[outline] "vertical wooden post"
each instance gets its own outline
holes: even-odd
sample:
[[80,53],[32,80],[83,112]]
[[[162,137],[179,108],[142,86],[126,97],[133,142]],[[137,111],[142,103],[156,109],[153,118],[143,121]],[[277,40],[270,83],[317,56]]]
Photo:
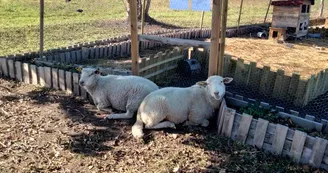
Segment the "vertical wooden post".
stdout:
[[239,30],[240,22],[242,10],[243,4],[243,0],[241,0],[239,13],[238,17],[237,26],[237,32]]
[[44,43],[44,0],[40,0],[40,57],[41,59],[43,55]]
[[131,27],[131,48],[132,66],[132,74],[134,75],[138,75],[139,67],[138,58],[139,60],[139,45],[138,36],[137,17],[137,4],[136,0],[129,0],[130,11],[130,15]]
[[142,5],[142,16],[141,23],[142,21],[141,30],[141,34],[144,34],[144,30],[145,20],[145,5],[146,7],[145,3],[146,5],[146,0],[143,0]]
[[221,30],[220,43],[219,48],[219,52],[218,69],[218,75],[223,76],[223,66],[224,60],[225,42],[226,32],[227,16],[228,4],[228,0],[222,0],[222,15]]
[[219,37],[221,18],[221,12],[222,0],[213,0],[212,7],[212,21],[211,40],[211,44],[209,62],[209,67],[208,76],[210,76],[218,74],[218,68],[217,70],[218,64],[218,57],[219,51],[218,53],[219,43]]
[[202,35],[203,22],[204,16],[204,12],[203,10],[201,14],[200,27],[200,35]]
[[321,0],[320,9],[319,13],[319,17],[322,18],[323,16],[324,2],[324,0]]
[[270,0],[270,1],[267,8],[266,14],[264,19],[264,23],[266,23],[267,16],[272,2],[272,0]]

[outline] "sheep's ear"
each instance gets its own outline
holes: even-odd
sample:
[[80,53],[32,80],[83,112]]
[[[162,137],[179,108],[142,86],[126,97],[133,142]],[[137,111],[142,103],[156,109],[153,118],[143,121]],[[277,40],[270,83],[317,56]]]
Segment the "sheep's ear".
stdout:
[[197,82],[196,84],[201,86],[205,86],[204,87],[208,85],[209,84],[205,81],[199,81],[201,82]]
[[224,85],[225,84],[228,84],[233,81],[233,78],[229,77],[225,77],[223,80]]

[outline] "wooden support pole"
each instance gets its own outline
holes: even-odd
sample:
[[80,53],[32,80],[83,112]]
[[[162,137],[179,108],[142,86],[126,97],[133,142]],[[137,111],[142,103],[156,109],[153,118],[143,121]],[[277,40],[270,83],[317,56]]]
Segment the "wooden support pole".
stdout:
[[240,22],[242,10],[243,4],[243,0],[241,0],[240,4],[240,8],[237,22],[237,32],[239,30]]
[[267,8],[266,14],[264,19],[264,23],[266,23],[267,16],[272,2],[272,0],[270,0]]
[[44,0],[40,0],[40,55],[39,55],[41,59],[43,57],[44,41]]
[[322,18],[323,16],[324,4],[324,0],[321,0],[320,9],[319,14],[319,18]]
[[218,53],[219,45],[219,37],[221,18],[221,11],[222,1],[220,0],[213,0],[212,7],[212,21],[211,40],[210,54],[209,61],[209,67],[208,76],[210,76],[218,74],[218,68],[217,70],[218,64],[218,59],[219,51]]
[[204,18],[204,12],[203,10],[201,14],[200,27],[200,35],[202,35],[203,22]]
[[131,27],[131,48],[132,66],[132,75],[139,75],[139,62],[138,64],[139,56],[139,45],[138,36],[137,17],[137,4],[136,0],[129,0],[130,11],[130,15]]
[[144,30],[145,20],[145,14],[146,0],[143,0],[142,5],[142,12],[141,27],[141,34],[144,34]]
[[222,8],[222,18],[220,42],[219,52],[218,69],[218,75],[223,76],[223,64],[224,60],[225,44],[226,30],[227,20],[228,4],[228,0],[221,0],[223,1]]
[[194,40],[185,39],[173,38],[164,37],[149,35],[139,35],[140,42],[141,41],[155,41],[164,44],[178,45],[185,46],[190,46],[204,48],[210,48],[210,44],[211,43],[202,41]]

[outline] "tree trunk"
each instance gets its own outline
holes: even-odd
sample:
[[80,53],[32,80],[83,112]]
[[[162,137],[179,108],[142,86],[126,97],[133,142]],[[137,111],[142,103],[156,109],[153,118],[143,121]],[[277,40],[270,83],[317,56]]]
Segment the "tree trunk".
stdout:
[[[137,0],[137,17],[140,22],[142,15],[142,0]],[[147,20],[151,19],[149,15],[149,12],[151,0],[147,0],[145,11],[145,21],[149,21]],[[129,9],[129,0],[123,0],[124,2],[125,7],[127,16],[129,20],[130,7]]]

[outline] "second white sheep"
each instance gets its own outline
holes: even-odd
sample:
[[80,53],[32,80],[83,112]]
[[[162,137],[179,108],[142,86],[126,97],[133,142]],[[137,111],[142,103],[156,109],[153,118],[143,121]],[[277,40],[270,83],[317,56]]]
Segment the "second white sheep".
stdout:
[[233,79],[228,77],[224,78],[220,76],[211,76],[204,82],[199,82],[191,87],[185,88],[171,87],[160,89],[151,93],[144,99],[139,108],[137,115],[137,120],[132,129],[132,133],[134,137],[139,138],[143,137],[143,133],[142,130],[145,123],[145,129],[175,128],[175,124],[179,124],[185,122],[186,125],[200,125],[205,127],[209,125],[208,119],[212,116],[213,110],[219,108],[221,101],[225,94],[225,84],[230,83]]

